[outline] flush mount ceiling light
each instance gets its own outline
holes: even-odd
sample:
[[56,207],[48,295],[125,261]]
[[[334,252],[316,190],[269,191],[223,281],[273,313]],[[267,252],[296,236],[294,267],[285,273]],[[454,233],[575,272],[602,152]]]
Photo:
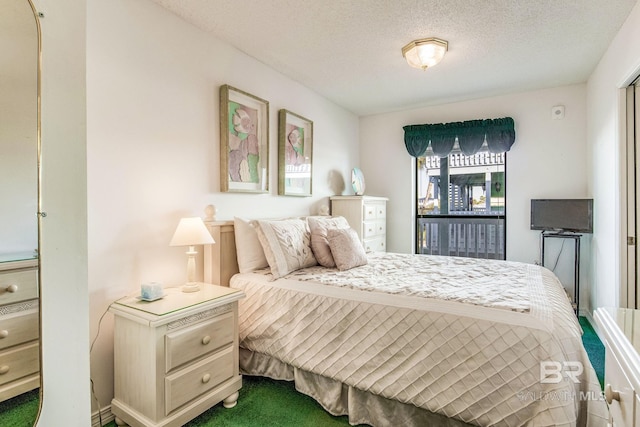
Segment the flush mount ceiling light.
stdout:
[[402,52],[403,56],[407,61],[409,65],[415,68],[419,68],[424,70],[435,65],[441,61],[448,49],[448,42],[437,38],[426,38],[424,39],[414,40],[403,47]]

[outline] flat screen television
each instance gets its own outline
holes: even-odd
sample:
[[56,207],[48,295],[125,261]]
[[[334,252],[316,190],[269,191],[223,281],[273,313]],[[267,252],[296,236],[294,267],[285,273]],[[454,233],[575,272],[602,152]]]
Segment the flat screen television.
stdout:
[[593,199],[531,199],[531,230],[537,230],[563,232],[593,233]]

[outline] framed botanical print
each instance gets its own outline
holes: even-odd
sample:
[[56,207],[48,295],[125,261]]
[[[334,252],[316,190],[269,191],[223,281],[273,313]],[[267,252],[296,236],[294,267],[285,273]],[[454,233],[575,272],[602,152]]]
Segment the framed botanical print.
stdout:
[[312,162],[313,140],[313,122],[301,116],[282,108],[279,112],[279,152],[278,175],[278,194],[292,196],[312,196]]
[[223,85],[220,89],[220,148],[221,192],[248,192],[265,193],[269,191],[268,181],[269,159],[268,149],[269,125],[269,102],[228,85]]

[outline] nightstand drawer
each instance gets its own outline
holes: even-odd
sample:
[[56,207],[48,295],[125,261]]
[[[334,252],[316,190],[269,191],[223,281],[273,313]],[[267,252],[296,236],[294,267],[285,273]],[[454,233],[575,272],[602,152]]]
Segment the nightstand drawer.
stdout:
[[9,271],[0,273],[0,305],[8,304],[36,298],[38,297],[37,280],[37,269],[27,269],[29,270]]
[[33,312],[13,314],[2,317],[0,317],[0,350],[29,341],[36,340],[39,336],[39,319],[37,311]]
[[234,320],[233,313],[230,312],[214,318],[174,332],[167,333],[166,338],[166,373],[192,360],[196,359],[233,342],[234,338]]
[[611,350],[607,347],[605,358],[605,393],[607,388],[611,388],[611,390],[619,393],[619,399],[612,401],[609,405],[610,413],[615,425],[625,426],[629,425],[633,425],[634,403],[634,391],[629,380],[623,371],[619,362]]
[[11,349],[0,353],[0,386],[15,380],[37,372],[39,369],[39,346],[37,341],[33,343]]
[[166,415],[177,408],[190,401],[196,397],[214,388],[221,383],[231,378],[234,374],[234,368],[233,345],[198,363],[192,365],[172,375],[167,376],[165,380],[165,401]]

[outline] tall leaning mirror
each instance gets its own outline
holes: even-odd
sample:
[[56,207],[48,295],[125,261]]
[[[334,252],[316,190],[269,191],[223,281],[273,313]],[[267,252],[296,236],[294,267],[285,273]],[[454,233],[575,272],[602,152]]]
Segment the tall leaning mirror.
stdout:
[[40,113],[39,102],[40,30],[37,14],[30,0],[0,0],[0,425],[27,425],[36,421],[40,399],[40,390],[39,249],[39,197]]

